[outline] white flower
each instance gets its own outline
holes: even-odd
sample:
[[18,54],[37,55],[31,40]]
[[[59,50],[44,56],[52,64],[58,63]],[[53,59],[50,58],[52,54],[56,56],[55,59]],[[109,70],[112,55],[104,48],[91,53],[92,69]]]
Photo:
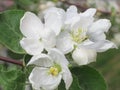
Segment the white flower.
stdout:
[[39,18],[34,14],[30,12],[26,12],[22,18],[21,17],[20,25],[20,29],[22,33],[24,36],[20,42],[21,45],[23,49],[25,49],[26,52],[31,55],[36,55],[40,54],[43,50],[45,48],[47,50],[55,46],[56,42],[56,35],[58,35],[61,29],[62,25],[62,23],[63,23],[61,18],[62,18],[61,14],[62,16],[64,12],[62,9],[55,8],[57,9],[55,9],[51,11],[47,10],[44,18],[45,20],[45,24],[42,23],[40,19],[41,18]]
[[32,71],[29,77],[29,80],[35,90],[41,90],[39,89],[48,90],[53,90],[57,88],[60,83],[61,79],[63,79],[64,80],[66,89],[68,90],[72,82],[72,76],[68,68],[68,62],[64,55],[59,51],[57,49],[53,49],[49,51],[48,54],[49,55],[43,54],[33,56],[28,64],[28,65],[33,64],[37,66],[32,70]]
[[94,22],[94,17],[93,17],[96,12],[96,9],[91,8],[82,13],[77,13],[77,8],[74,6],[72,6],[68,8],[66,14],[65,24],[64,28],[65,27],[58,37],[57,39],[56,48],[57,48],[63,52],[65,54],[66,54],[73,51],[73,55],[72,56],[75,62],[80,65],[84,65],[94,61],[96,60],[96,52],[102,52],[107,50],[111,48],[115,48],[116,46],[111,42],[107,40],[106,41],[106,36],[104,32],[107,32],[109,29],[111,25],[110,21],[106,19],[101,19]]

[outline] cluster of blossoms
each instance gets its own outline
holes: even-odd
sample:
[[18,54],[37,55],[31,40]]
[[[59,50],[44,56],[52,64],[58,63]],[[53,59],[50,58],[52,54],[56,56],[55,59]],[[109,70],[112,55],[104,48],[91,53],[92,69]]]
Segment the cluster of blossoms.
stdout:
[[93,17],[96,12],[96,9],[91,8],[82,13],[78,13],[76,7],[74,6],[70,6],[67,10],[66,12],[62,9],[54,7],[47,9],[44,13],[44,23],[34,14],[30,12],[26,12],[22,18],[21,17],[20,25],[20,29],[21,31],[24,36],[20,42],[20,43],[22,47],[28,54],[32,55],[32,57],[30,61],[29,61],[27,65],[35,65],[35,66],[31,73],[29,77],[29,80],[35,90],[53,90],[57,88],[60,83],[62,78],[64,80],[66,89],[68,90],[72,82],[72,76],[70,71],[68,67],[70,63],[67,59],[65,55],[69,54],[71,55],[74,62],[79,65],[85,65],[96,60],[96,53],[105,51],[111,48],[115,48],[117,47],[113,43],[108,40],[106,40],[106,37],[105,32],[109,32],[108,31],[111,26],[111,25],[110,21],[106,19],[102,19],[95,21],[94,22],[94,17]]

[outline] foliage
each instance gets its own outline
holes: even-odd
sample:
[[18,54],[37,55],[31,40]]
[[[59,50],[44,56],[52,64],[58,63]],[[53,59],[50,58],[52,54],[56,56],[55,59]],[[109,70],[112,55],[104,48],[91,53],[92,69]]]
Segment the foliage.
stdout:
[[15,68],[11,67],[13,68],[6,68],[2,65],[0,65],[0,84],[3,89],[4,90],[25,90],[25,83],[26,79],[25,74],[22,70],[21,72],[21,69],[17,68],[13,67]]
[[[74,79],[72,84],[70,88],[70,90],[107,90],[107,87],[105,82],[103,78],[100,73],[96,70],[90,67],[86,66],[83,66],[79,67],[75,67],[71,69],[72,74],[73,72],[73,77]],[[65,88],[62,84],[60,87],[59,85],[59,90],[65,90]],[[64,82],[60,83],[63,84],[63,83]]]
[[24,11],[18,10],[14,10],[10,11],[6,11],[0,14],[0,42],[8,48],[14,52],[19,53],[25,53],[25,52],[20,46],[19,42],[22,37],[22,35],[19,29],[20,20],[24,13]]

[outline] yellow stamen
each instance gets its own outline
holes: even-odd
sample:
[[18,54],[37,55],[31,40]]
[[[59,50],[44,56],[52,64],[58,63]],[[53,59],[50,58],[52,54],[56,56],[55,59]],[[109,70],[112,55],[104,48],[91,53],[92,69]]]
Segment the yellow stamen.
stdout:
[[50,67],[50,71],[49,69],[50,73],[51,74],[54,76],[57,76],[59,72],[58,68],[54,67]]
[[73,41],[79,44],[80,43],[87,39],[87,36],[83,34],[85,33],[84,30],[80,29],[79,28],[76,32],[74,31],[71,32],[71,36]]
[[55,63],[52,67],[51,66],[48,73],[54,76],[57,76],[59,73],[60,71],[61,73],[62,69],[60,65]]

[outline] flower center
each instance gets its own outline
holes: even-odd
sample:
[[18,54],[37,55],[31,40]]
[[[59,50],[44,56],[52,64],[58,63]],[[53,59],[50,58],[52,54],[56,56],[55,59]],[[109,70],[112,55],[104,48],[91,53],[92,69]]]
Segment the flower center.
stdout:
[[86,32],[86,31],[80,28],[81,29],[71,31],[71,36],[73,41],[79,44],[80,43],[87,39]]
[[57,76],[58,74],[59,73],[57,68],[55,67],[50,67],[50,72],[53,76]]
[[60,73],[58,72],[61,72],[61,66],[57,64],[53,65],[55,66],[50,67],[49,71],[49,75],[50,74],[54,76],[56,76]]
[[39,40],[41,43],[42,39],[42,38],[40,38]]

